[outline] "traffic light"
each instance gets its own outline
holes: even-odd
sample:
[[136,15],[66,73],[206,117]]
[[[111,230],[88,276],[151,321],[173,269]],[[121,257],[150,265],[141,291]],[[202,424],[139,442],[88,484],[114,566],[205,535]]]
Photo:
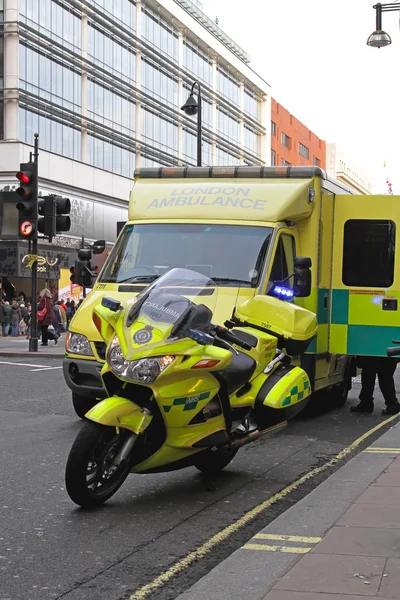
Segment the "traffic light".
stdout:
[[19,212],[19,221],[18,234],[21,239],[37,239],[38,200],[38,174],[37,163],[31,162],[20,164],[20,169],[16,176],[20,183],[20,187],[15,192],[21,197],[16,206]]
[[69,198],[65,198],[54,194],[39,199],[38,210],[40,217],[38,220],[38,231],[51,240],[58,233],[70,230],[71,221],[69,215],[71,208],[71,204]]
[[70,274],[71,272],[70,281],[74,284],[76,284],[76,279],[77,269],[76,264],[75,262],[75,266],[70,267]]
[[91,249],[82,249],[82,248],[78,250],[78,260],[76,263],[76,283],[84,287],[92,287],[92,280],[94,276],[92,269],[91,263],[92,253]]

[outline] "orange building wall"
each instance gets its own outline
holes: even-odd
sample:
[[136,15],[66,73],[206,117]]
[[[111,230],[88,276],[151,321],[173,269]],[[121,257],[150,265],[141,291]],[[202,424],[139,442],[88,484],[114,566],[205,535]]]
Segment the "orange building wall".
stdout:
[[[293,166],[297,166],[314,165],[314,158],[320,160],[318,164],[322,169],[326,169],[326,142],[320,139],[281,105],[272,98],[271,109],[271,120],[276,126],[276,134],[271,136],[271,150],[275,151],[276,155],[276,165],[281,166],[284,159]],[[299,143],[302,143],[309,151],[309,157],[308,159],[299,154]],[[281,142],[281,134],[284,133],[291,139],[290,144],[290,149],[286,148]],[[272,163],[272,153],[271,151],[271,165]]]

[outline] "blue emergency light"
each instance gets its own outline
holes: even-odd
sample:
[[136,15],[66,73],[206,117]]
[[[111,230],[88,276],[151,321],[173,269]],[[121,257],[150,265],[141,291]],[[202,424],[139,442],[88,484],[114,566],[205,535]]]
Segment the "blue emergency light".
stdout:
[[283,299],[289,299],[293,298],[294,294],[293,290],[280,286],[276,286],[273,288],[273,292],[278,298]]

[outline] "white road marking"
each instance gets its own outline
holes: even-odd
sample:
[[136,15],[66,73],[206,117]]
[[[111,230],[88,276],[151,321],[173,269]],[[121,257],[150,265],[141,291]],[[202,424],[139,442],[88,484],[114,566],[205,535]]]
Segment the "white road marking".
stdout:
[[58,369],[63,367],[61,366],[53,367],[49,367],[45,365],[41,365],[26,363],[22,363],[7,361],[0,361],[0,364],[12,365],[29,367],[33,367],[35,368],[30,370],[38,371],[46,369]]
[[32,372],[38,371],[51,370],[58,369],[62,369],[62,366],[59,366],[55,367],[43,367],[32,369],[29,370]]

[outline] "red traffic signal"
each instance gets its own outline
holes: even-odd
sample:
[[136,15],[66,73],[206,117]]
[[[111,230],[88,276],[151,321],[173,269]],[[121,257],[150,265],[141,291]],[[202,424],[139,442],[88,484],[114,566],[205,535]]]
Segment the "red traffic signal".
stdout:
[[30,183],[32,175],[32,173],[28,172],[19,171],[16,175],[17,179],[22,183],[26,183],[24,184]]

